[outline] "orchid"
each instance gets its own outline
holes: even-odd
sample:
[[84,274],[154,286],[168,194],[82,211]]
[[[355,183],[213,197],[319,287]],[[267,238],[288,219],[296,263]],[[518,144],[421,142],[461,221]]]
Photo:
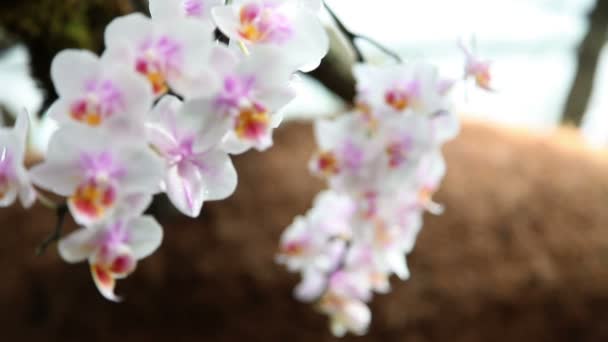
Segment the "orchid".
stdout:
[[230,5],[217,7],[212,10],[213,17],[219,29],[232,40],[245,44],[255,56],[258,46],[272,46],[280,48],[284,55],[283,59],[296,68],[305,71],[310,71],[316,68],[329,49],[329,39],[316,13],[321,9],[321,1],[301,0],[235,0]]
[[375,163],[375,159],[381,149],[381,145],[371,139],[360,118],[354,115],[346,115],[334,120],[320,120],[315,123],[315,135],[319,146],[319,150],[309,164],[309,168],[314,174],[328,179],[334,188],[341,190],[354,189],[363,191],[375,176],[373,169],[368,166]]
[[[451,112],[447,97],[453,83],[441,81],[434,67],[425,64],[393,65],[382,67],[360,64],[353,69],[357,82],[356,110],[334,119],[321,119],[315,122],[315,136],[319,149],[308,165],[311,172],[328,180],[330,190],[321,193],[328,199],[338,199],[349,204],[348,211],[332,209],[331,201],[317,199],[306,215],[296,219],[282,237],[278,261],[286,265],[290,271],[300,271],[302,280],[295,290],[296,297],[303,301],[317,301],[321,311],[330,317],[330,327],[335,336],[342,336],[348,332],[360,335],[365,333],[371,321],[371,312],[366,304],[374,293],[387,293],[390,289],[389,279],[393,274],[406,281],[411,275],[405,258],[413,249],[422,225],[424,211],[440,214],[444,207],[432,201],[432,197],[445,173],[445,165],[440,151],[441,145],[455,136],[459,128],[457,117]],[[324,247],[335,240],[341,243],[338,254]],[[332,226],[349,227],[341,230],[319,229],[327,226],[317,222],[334,222]],[[320,263],[328,267],[310,267]]]
[[367,105],[382,113],[390,112],[399,113],[413,112],[422,115],[431,115],[442,110],[442,86],[436,68],[428,64],[394,65],[380,68],[364,64],[359,64],[354,67],[353,71],[358,81],[357,88],[360,98],[365,98]]
[[443,207],[439,204],[433,201],[432,197],[439,187],[441,181],[445,175],[446,169],[445,160],[439,151],[434,151],[427,156],[422,161],[416,177],[418,186],[418,191],[417,196],[419,206],[434,214],[441,214],[443,211]]
[[66,50],[61,52],[54,58],[51,69],[51,76],[60,98],[52,105],[48,114],[60,124],[71,122],[79,123],[94,127],[101,126],[109,126],[113,129],[124,130],[130,128],[136,130],[143,126],[144,115],[149,110],[153,97],[152,90],[148,83],[140,76],[123,65],[112,63],[106,59],[100,59],[92,53],[84,50]]
[[330,276],[327,291],[319,301],[319,307],[323,313],[327,314],[330,318],[330,327],[333,334],[339,337],[344,336],[347,332],[351,332],[357,335],[363,335],[367,330],[371,320],[371,313],[365,302],[370,297],[370,283],[363,277],[360,274],[343,271],[339,271]]
[[[51,138],[43,161],[26,172],[24,165],[28,116],[20,116],[14,129],[0,128],[0,206],[9,206],[19,196],[24,206],[32,206],[37,194],[32,184],[65,198],[65,203],[57,203],[40,193],[41,203],[57,211],[58,223],[55,233],[41,246],[42,250],[59,236],[65,215],[69,212],[82,228],[62,240],[59,245],[60,254],[68,262],[89,261],[96,285],[107,300],[119,300],[114,293],[115,280],[125,277],[133,271],[138,260],[150,254],[160,245],[163,230],[151,217],[140,217],[150,204],[153,195],[164,192],[179,211],[188,216],[198,217],[205,201],[222,200],[236,190],[237,175],[230,156],[252,149],[267,150],[272,144],[272,133],[282,120],[281,109],[295,97],[294,76],[298,69],[312,70],[328,51],[328,38],[317,16],[322,3],[318,0],[236,1],[227,6],[224,0],[149,0],[151,18],[138,13],[115,18],[104,30],[105,48],[100,57],[85,50],[64,50],[52,62],[51,77],[59,96],[49,110],[49,115],[60,125]],[[319,211],[303,222],[305,230],[296,225],[286,236],[282,260],[294,270],[325,273],[331,271],[344,252],[345,241],[329,238],[337,234],[346,240],[352,232],[344,219],[334,219],[335,212]],[[319,202],[343,213],[344,218],[351,214],[353,206],[349,198],[330,193],[320,197]],[[214,40],[216,24],[232,40],[227,44]],[[326,230],[325,236],[315,234]],[[316,257],[326,254],[322,261]]]
[[223,140],[223,148],[228,152],[234,154],[240,154],[252,148],[262,151],[269,148],[272,144],[272,132],[282,121],[281,109],[294,98],[295,94],[290,84],[291,75],[294,70],[283,63],[277,50],[272,48],[263,49],[248,57],[240,55],[227,47],[215,46],[210,54],[209,65],[213,66],[216,73],[214,83],[210,83],[196,92],[196,98],[200,100],[201,110],[207,115],[218,121],[226,121],[230,128]]
[[473,79],[476,85],[480,88],[488,91],[492,91],[493,89],[491,85],[492,78],[490,69],[491,65],[490,61],[480,59],[469,49],[465,45],[462,41],[459,44],[459,45],[465,57],[464,79]]
[[208,23],[212,23],[211,12],[213,8],[224,4],[225,0],[149,0],[149,7],[152,18],[158,20],[172,20],[180,18],[191,18]]
[[153,194],[159,192],[162,175],[162,161],[142,143],[135,143],[129,139],[122,139],[112,136],[111,132],[85,126],[68,125],[57,131],[50,141],[46,161],[33,167],[30,172],[34,184],[62,196],[68,197],[68,207],[77,222],[84,225],[94,224],[106,218],[127,198],[136,194]]
[[[0,206],[10,206],[19,196],[24,208],[32,205],[38,195],[43,203],[57,211],[59,218],[55,235],[59,237],[65,213],[69,212],[81,228],[59,240],[59,254],[68,263],[89,262],[91,274],[100,293],[109,301],[121,300],[115,293],[116,281],[133,273],[139,261],[151,254],[160,246],[164,232],[156,219],[143,215],[154,195],[164,192],[179,212],[190,217],[199,217],[205,202],[224,199],[236,191],[237,174],[230,156],[252,150],[265,151],[273,145],[273,132],[283,120],[282,109],[296,96],[294,84],[297,72],[315,69],[329,50],[329,40],[318,14],[324,2],[317,0],[149,0],[151,18],[139,13],[116,18],[107,26],[104,35],[106,50],[99,56],[79,49],[60,52],[52,62],[51,77],[59,96],[48,112],[59,125],[50,142],[43,161],[27,171],[24,164],[28,126],[27,114],[20,115],[14,128],[0,128]],[[316,302],[320,311],[329,317],[332,334],[365,334],[372,320],[368,305],[374,294],[390,292],[390,278],[394,275],[405,281],[411,276],[406,259],[415,246],[425,212],[440,214],[444,208],[432,199],[447,171],[440,147],[459,133],[458,117],[451,110],[448,96],[456,81],[440,77],[436,67],[423,63],[402,64],[400,57],[366,37],[400,63],[389,65],[358,64],[352,69],[358,85],[354,109],[337,118],[316,120],[314,127],[318,150],[309,163],[310,172],[327,180],[329,188],[320,193],[307,213],[297,216],[281,236],[276,261],[302,277],[293,294],[301,301]],[[465,79],[473,78],[483,89],[491,89],[489,63],[481,61],[462,45],[466,58]],[[35,190],[32,184],[65,198],[65,204],[54,203]],[[353,44],[360,63],[364,57]],[[347,32],[351,39],[364,37]],[[332,17],[338,19],[329,7],[325,6]]]
[[23,207],[28,208],[32,206],[36,199],[36,193],[30,182],[30,178],[25,168],[24,162],[27,146],[27,138],[29,126],[29,116],[25,111],[18,115],[14,128],[0,127],[0,207],[7,207],[13,204],[18,197]]
[[350,221],[356,210],[355,203],[347,196],[331,191],[319,193],[315,200],[315,206],[305,216],[296,218],[291,226],[286,230],[281,238],[280,251],[276,261],[284,264],[292,271],[306,271],[312,269],[323,272],[327,272],[334,268],[338,258],[342,256],[344,248],[344,242],[352,237],[352,229],[350,225]]
[[170,88],[179,94],[186,96],[195,85],[205,81],[209,72],[204,64],[200,63],[209,53],[211,47],[212,25],[201,22],[184,19],[164,20],[153,20],[140,14],[131,14],[114,20],[107,27],[105,33],[105,42],[107,49],[103,55],[103,59],[107,59],[110,63],[123,64],[147,78],[156,96],[160,96],[168,92]]
[[117,279],[125,278],[135,270],[138,261],[150,255],[160,246],[163,234],[161,226],[152,217],[145,216],[141,217],[131,217],[115,218],[106,222],[79,229],[63,239],[59,243],[59,253],[64,260],[70,263],[77,263],[87,260],[90,265],[90,270],[96,286],[103,296],[112,301],[118,301],[122,299],[114,294],[114,290]]
[[213,116],[200,111],[205,107],[200,105],[200,101],[194,100],[183,103],[174,96],[165,96],[158,103],[151,113],[147,126],[148,139],[155,150],[162,156],[166,163],[166,168],[163,185],[170,199],[179,210],[186,215],[196,218],[200,213],[204,201],[224,199],[234,192],[237,182],[236,172],[228,154],[218,147],[228,128],[222,120],[213,120]]

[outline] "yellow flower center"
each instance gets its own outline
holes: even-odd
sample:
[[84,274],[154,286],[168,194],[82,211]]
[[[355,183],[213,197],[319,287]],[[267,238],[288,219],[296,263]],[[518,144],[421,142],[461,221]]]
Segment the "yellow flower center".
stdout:
[[324,176],[329,176],[334,175],[339,173],[339,164],[337,159],[334,153],[330,151],[320,152],[317,158],[317,164],[318,168]]
[[90,181],[78,187],[73,195],[69,199],[70,203],[79,211],[89,217],[98,218],[102,216],[105,212],[105,211],[113,206],[115,202],[115,190],[109,185],[92,181]]
[[151,84],[155,95],[160,95],[164,94],[168,91],[168,87],[166,79],[164,75],[160,72],[150,72],[145,75]]
[[253,105],[255,106],[248,107],[241,110],[237,118],[235,126],[235,131],[238,137],[242,139],[250,139],[254,140],[265,134],[270,122],[269,114],[263,108]]
[[239,30],[239,35],[240,33],[241,37],[252,42],[257,42],[261,40],[262,40],[263,36],[259,29],[253,24],[251,23],[244,23]]

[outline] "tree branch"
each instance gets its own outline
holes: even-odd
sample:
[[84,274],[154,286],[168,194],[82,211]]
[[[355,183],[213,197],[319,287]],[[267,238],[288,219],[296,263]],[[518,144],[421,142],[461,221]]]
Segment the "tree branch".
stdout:
[[331,8],[325,1],[324,6],[327,11],[330,15],[334,21],[337,27],[344,35],[350,42],[353,50],[355,54],[356,61],[361,62],[365,61],[364,55],[357,45],[356,42],[357,39],[364,40],[371,44],[384,53],[394,59],[399,63],[403,63],[401,57],[395,52],[371,37],[359,34],[354,33],[347,28]]
[[329,28],[327,31],[330,41],[330,49],[318,68],[308,74],[320,82],[329,90],[340,97],[347,103],[351,103],[355,95],[355,86],[356,82],[352,73],[352,68],[355,61],[347,45],[345,45],[346,40],[341,35],[341,33],[333,29]]
[[64,223],[68,212],[68,208],[67,204],[63,204],[56,209],[56,214],[57,220],[54,231],[40,244],[36,251],[36,255],[40,256],[44,254],[50,245],[58,241],[61,237]]
[[589,28],[578,49],[578,57],[576,75],[572,84],[562,115],[562,122],[580,126],[583,120],[584,113],[586,112],[590,98],[592,94],[595,77],[601,51],[608,37],[608,1],[604,1],[598,0],[593,10],[589,16]]

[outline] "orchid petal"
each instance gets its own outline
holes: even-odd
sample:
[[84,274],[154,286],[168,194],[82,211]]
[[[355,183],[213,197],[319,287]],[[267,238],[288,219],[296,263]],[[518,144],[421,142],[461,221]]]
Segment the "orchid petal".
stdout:
[[60,52],[56,55],[51,64],[51,78],[57,92],[60,96],[72,96],[81,92],[86,80],[94,77],[100,73],[101,65],[96,55],[86,50],[80,50],[68,49]]
[[156,250],[158,249],[161,244],[163,237],[163,230],[159,223],[152,216],[143,216],[138,218],[133,219],[128,222],[127,229],[129,234],[129,238],[127,242],[132,252],[134,257],[138,260],[142,259],[152,254]]
[[110,270],[104,268],[99,265],[91,264],[90,269],[94,282],[97,288],[104,298],[114,302],[118,302],[122,301],[122,298],[117,296],[114,292],[116,281]]
[[76,230],[76,231],[61,239],[58,244],[59,255],[68,263],[78,263],[87,260],[94,251],[96,247],[95,243],[98,236],[98,231],[94,229],[88,229],[84,228]]

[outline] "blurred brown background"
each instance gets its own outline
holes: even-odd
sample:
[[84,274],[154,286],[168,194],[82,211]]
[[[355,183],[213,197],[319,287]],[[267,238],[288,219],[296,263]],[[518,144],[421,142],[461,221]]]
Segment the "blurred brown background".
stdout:
[[[413,278],[406,282],[393,281],[394,292],[376,297],[372,305],[374,316],[369,335],[360,338],[348,337],[345,341],[604,341],[608,339],[608,215],[608,163],[603,153],[586,150],[569,131],[551,136],[537,136],[511,129],[499,129],[480,123],[466,122],[461,136],[446,147],[449,172],[437,199],[448,207],[444,216],[428,218],[409,262]],[[225,201],[208,204],[200,221],[160,213],[167,235],[160,250],[142,263],[134,275],[119,283],[118,293],[127,295],[124,304],[107,303],[97,292],[84,264],[74,266],[63,263],[52,248],[42,257],[33,256],[36,247],[52,228],[54,218],[49,211],[39,207],[31,213],[18,209],[0,211],[0,226],[3,230],[0,257],[3,274],[0,284],[0,326],[5,341],[91,341],[116,340],[141,341],[332,341],[325,317],[290,296],[297,279],[273,261],[279,234],[295,215],[304,213],[322,185],[307,173],[305,165],[314,148],[310,124],[291,123],[278,130],[276,147],[266,153],[249,153],[235,160],[241,180],[236,195]]]

